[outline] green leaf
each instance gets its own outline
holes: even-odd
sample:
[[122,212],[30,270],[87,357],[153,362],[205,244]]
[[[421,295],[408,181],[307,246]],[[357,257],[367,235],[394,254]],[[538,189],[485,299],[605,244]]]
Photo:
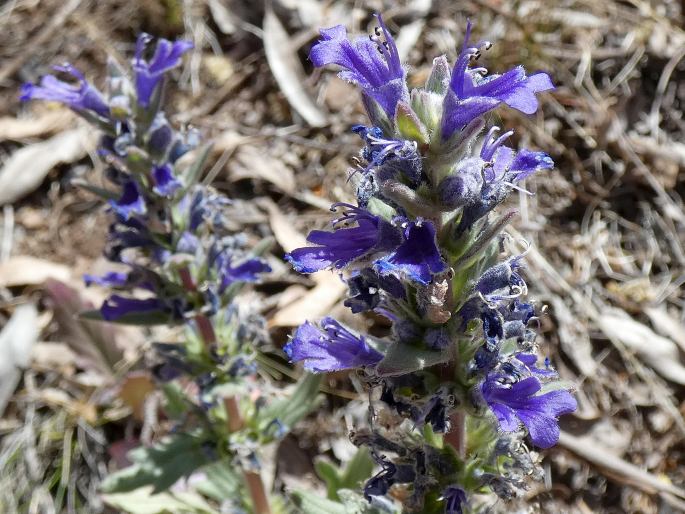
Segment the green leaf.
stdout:
[[370,212],[385,219],[385,220],[390,221],[397,215],[396,209],[392,207],[378,198],[373,197],[369,200],[367,208]]
[[339,500],[337,492],[341,487],[341,479],[339,469],[333,464],[327,460],[321,459],[315,462],[315,470],[320,479],[326,484],[327,490],[327,498],[333,500]]
[[204,495],[219,502],[221,502],[229,498],[233,499],[238,497],[242,482],[240,477],[235,474],[236,468],[230,459],[224,459],[205,466],[202,469],[206,476],[206,480],[196,485],[196,489]]
[[71,181],[72,185],[79,187],[105,200],[118,200],[120,193],[110,190],[98,187],[91,184],[81,179],[75,179]]
[[163,493],[154,494],[151,487],[147,486],[123,493],[114,493],[102,495],[104,502],[124,512],[131,514],[219,514],[219,512],[211,507],[201,496],[191,492]]
[[212,148],[212,143],[208,143],[199,148],[197,156],[193,162],[183,174],[183,181],[185,185],[185,190],[189,189],[198,182],[202,170]]
[[152,165],[149,155],[143,149],[131,145],[126,148],[126,165],[128,169],[143,176],[148,173]]
[[127,325],[148,326],[173,324],[169,313],[162,311],[149,311],[142,313],[128,313],[114,320],[105,320],[99,310],[89,310],[79,313],[79,318],[92,321],[100,321],[118,324]]
[[293,497],[297,506],[303,514],[320,514],[324,513],[329,514],[349,514],[347,510],[343,504],[324,498],[315,493],[302,490],[297,490],[293,492]]
[[422,123],[430,133],[436,133],[441,118],[443,97],[437,94],[428,91],[417,89],[411,90],[411,102],[412,108]]
[[177,419],[184,415],[188,410],[189,402],[180,385],[175,382],[167,382],[162,384],[161,388],[166,401],[164,409],[166,415],[173,419]]
[[378,365],[376,369],[380,376],[394,376],[414,372],[431,366],[449,361],[452,357],[449,349],[441,351],[422,349],[417,348],[408,344],[400,343],[395,343],[391,345],[384,358]]
[[360,447],[357,451],[354,456],[347,464],[341,479],[341,488],[355,490],[359,488],[360,483],[371,477],[375,464],[370,454],[369,450],[365,447]]
[[290,397],[273,402],[262,411],[259,416],[259,429],[263,432],[276,421],[277,421],[288,430],[301,420],[319,404],[321,397],[318,395],[319,387],[323,378],[323,374],[307,374],[299,381]]
[[152,485],[154,493],[166,490],[180,478],[188,475],[198,468],[210,462],[202,446],[206,439],[197,435],[180,433],[165,438],[155,446],[147,448],[143,447],[137,448],[129,452],[129,458],[133,461],[132,465],[109,476],[102,484],[103,491],[107,493],[115,493],[132,491],[141,487]]
[[429,140],[428,134],[426,128],[411,107],[404,102],[400,102],[397,106],[395,116],[395,124],[400,134],[403,138],[412,140],[422,144],[428,144]]
[[328,498],[332,500],[339,500],[338,490],[345,489],[358,490],[361,482],[369,478],[373,472],[374,462],[367,448],[362,447],[358,449],[354,456],[347,464],[343,470],[325,459],[318,460],[315,464],[315,468],[318,476],[326,483]]
[[261,256],[269,252],[273,246],[275,242],[275,237],[270,236],[263,239],[259,242],[253,246],[251,253],[255,256]]
[[576,384],[570,381],[564,380],[553,380],[542,385],[539,394],[544,394],[548,392],[554,391],[565,390],[571,392],[576,389]]

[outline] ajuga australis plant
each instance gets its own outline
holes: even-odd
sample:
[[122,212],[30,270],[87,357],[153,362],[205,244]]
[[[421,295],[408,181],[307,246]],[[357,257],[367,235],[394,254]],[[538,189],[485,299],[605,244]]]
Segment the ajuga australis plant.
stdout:
[[189,42],[160,39],[152,49],[150,36],[139,37],[130,72],[110,59],[106,95],[98,90],[74,67],[67,65],[55,68],[65,80],[49,74],[37,84],[26,84],[22,90],[22,100],[39,99],[63,103],[102,131],[98,152],[106,165],[106,188],[83,184],[87,189],[107,201],[110,219],[105,255],[115,270],[100,276],[86,275],[85,282],[110,288],[112,292],[98,311],[83,313],[86,318],[128,324],[182,326],[185,336],[181,342],[154,342],[153,373],[166,398],[165,415],[174,421],[171,435],[152,448],[138,448],[129,456],[135,465],[110,476],[103,486],[107,493],[121,493],[152,485],[155,493],[169,489],[177,480],[198,470],[222,482],[212,498],[220,503],[222,512],[253,512],[261,514],[283,510],[284,501],[269,494],[260,475],[261,447],[285,435],[290,427],[315,406],[319,378],[303,379],[292,397],[274,395],[275,389],[262,379],[269,360],[264,353],[271,343],[261,315],[235,300],[245,284],[258,281],[271,268],[260,255],[268,249],[268,240],[250,249],[247,235],[229,227],[237,225],[226,220],[226,208],[232,201],[198,180],[210,146],[199,146],[199,136],[192,131],[177,131],[162,110],[166,73],[180,64],[183,56],[192,46]]
[[472,41],[471,24],[467,24],[463,45],[453,66],[443,56],[436,58],[424,87],[410,90],[395,42],[379,15],[377,29],[368,37],[350,40],[343,25],[321,30],[321,38],[311,49],[310,60],[317,66],[335,64],[341,68],[340,77],[359,86],[370,124],[351,128],[363,142],[359,167],[354,171],[357,205],[336,203],[330,230],[313,230],[308,237],[309,246],[295,250],[286,256],[296,270],[306,274],[328,269],[343,273],[349,290],[345,305],[355,313],[375,312],[391,322],[391,333],[384,339],[357,333],[332,318],[308,321],[298,328],[284,349],[291,360],[316,373],[354,368],[372,389],[369,425],[357,428],[351,437],[354,444],[369,448],[380,470],[366,482],[363,492],[369,511],[455,514],[479,509],[474,495],[489,491],[510,500],[539,471],[530,447],[551,448],[559,438],[558,416],[576,410],[576,400],[548,362],[539,365],[534,306],[525,299],[527,288],[522,274],[524,255],[503,256],[503,230],[517,212],[497,209],[529,175],[554,167],[551,158],[543,152],[512,148],[506,144],[513,133],[488,124],[488,115],[500,106],[531,114],[538,109],[537,94],[555,88],[546,72],[528,74],[521,65],[497,75],[476,64],[491,43]]

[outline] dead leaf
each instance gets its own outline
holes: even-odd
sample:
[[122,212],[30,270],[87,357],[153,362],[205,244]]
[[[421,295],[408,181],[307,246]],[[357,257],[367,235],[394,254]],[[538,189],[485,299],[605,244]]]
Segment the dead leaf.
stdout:
[[233,160],[229,166],[231,180],[239,180],[247,178],[256,178],[268,181],[274,185],[283,192],[290,195],[295,195],[296,183],[293,171],[280,160],[272,157],[259,148],[252,146],[241,146],[237,151]]
[[6,117],[0,118],[0,141],[9,139],[13,140],[17,140],[51,134],[62,130],[68,126],[75,118],[74,114],[69,109],[55,109],[37,117],[23,118]]
[[290,252],[298,248],[306,246],[307,242],[305,236],[294,227],[292,221],[288,219],[284,213],[283,213],[274,202],[269,202],[265,205],[269,212],[269,220],[272,231],[276,240],[285,252]]
[[571,359],[584,376],[591,377],[595,374],[597,366],[596,362],[592,354],[592,345],[586,328],[570,310],[561,297],[551,294],[549,299],[553,309],[553,315],[558,325],[558,329],[557,333],[563,350]]
[[47,175],[57,164],[74,162],[86,156],[93,131],[82,127],[63,132],[43,142],[32,144],[16,150],[4,164],[0,172],[0,205],[14,202],[35,190],[43,181]]
[[672,340],[658,335],[647,326],[634,320],[624,312],[618,309],[611,309],[604,312],[599,316],[598,323],[601,330],[609,337],[621,341],[628,349],[636,352],[641,360],[666,379],[685,386],[685,369],[679,360],[678,348]]
[[43,283],[49,279],[53,279],[63,281],[69,281],[71,278],[71,271],[67,266],[42,259],[29,256],[15,256],[4,262],[0,263],[0,287],[13,287],[27,285],[38,285]]
[[417,42],[420,37],[426,22],[422,17],[410,23],[403,26],[396,39],[396,44],[401,60],[405,61],[409,55],[409,52],[415,47]]
[[54,409],[64,409],[70,414],[76,417],[82,418],[90,424],[95,424],[98,418],[96,406],[87,400],[75,399],[66,392],[56,388],[47,387],[45,388],[36,389],[34,394],[31,399],[48,405]]
[[346,291],[347,287],[337,274],[327,271],[323,271],[313,275],[312,278],[317,282],[316,286],[301,297],[276,313],[269,323],[273,327],[280,326],[284,327],[297,326],[308,320],[317,320],[329,313]]
[[20,379],[23,369],[29,365],[32,349],[39,335],[38,322],[38,313],[36,307],[32,304],[25,304],[17,307],[11,318],[0,333],[0,416],[1,416]]
[[51,299],[52,307],[62,340],[68,343],[78,356],[86,361],[95,369],[108,379],[113,376],[115,366],[123,357],[123,351],[117,343],[117,335],[121,329],[110,324],[79,319],[78,314],[94,307],[88,302],[84,301],[78,291],[59,281],[50,279],[46,282],[45,288]]
[[[313,289],[305,290],[298,288],[289,290],[288,294],[279,299],[279,306],[283,306],[270,321],[270,326],[296,326],[307,320],[317,320],[329,313],[346,291],[347,287],[337,274],[327,271],[323,271],[309,275],[316,285]],[[308,245],[305,236],[294,228],[292,223],[274,202],[269,201],[264,204],[269,213],[269,219],[272,231],[276,239],[286,252]]]
[[652,325],[656,331],[665,336],[669,337],[679,345],[682,351],[685,351],[685,327],[683,323],[673,318],[667,311],[665,307],[661,306],[662,307],[651,307],[644,309],[644,311],[650,319]]
[[149,394],[155,391],[155,385],[147,371],[136,371],[128,374],[121,385],[118,395],[123,402],[132,409],[134,416],[140,421],[144,421],[144,413],[145,401]]
[[234,34],[237,29],[236,19],[228,8],[222,4],[224,3],[219,0],[209,0],[209,6],[212,17],[220,31],[225,34]]
[[291,41],[287,33],[269,5],[267,7],[263,23],[264,37],[264,47],[268,63],[279,86],[289,103],[311,126],[318,127],[324,126],[327,122],[326,116],[314,103],[305,89],[303,84],[304,70]]
[[40,341],[34,347],[32,355],[34,363],[41,367],[48,369],[56,369],[63,368],[74,365],[77,359],[77,355],[71,350],[67,344],[56,342],[46,342]]

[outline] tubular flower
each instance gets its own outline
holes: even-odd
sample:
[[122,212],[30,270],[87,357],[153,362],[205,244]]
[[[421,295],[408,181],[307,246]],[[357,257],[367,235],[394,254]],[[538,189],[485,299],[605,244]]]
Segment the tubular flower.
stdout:
[[159,39],[154,55],[149,62],[142,57],[146,46],[152,39],[148,34],[141,34],[137,40],[136,53],[132,63],[135,74],[135,84],[139,104],[145,108],[149,105],[153,92],[163,78],[164,73],[180,64],[182,55],[194,46],[191,42],[183,40],[172,42],[165,39]]
[[[332,210],[343,206],[344,210],[342,216],[333,221],[334,232],[314,230],[307,236],[307,241],[318,246],[299,248],[286,255],[286,259],[292,264],[297,271],[304,273],[311,273],[333,267],[340,269],[346,267],[356,260],[379,253],[387,253],[398,247],[402,242],[402,237],[400,231],[387,221],[363,209],[346,204],[334,204]],[[356,222],[357,226],[350,228],[339,228]]]
[[100,311],[104,320],[109,321],[115,321],[129,314],[148,314],[154,312],[165,311],[165,304],[156,298],[144,299],[129,298],[118,295],[112,295],[103,303]]
[[490,48],[490,42],[484,42],[472,47],[469,43],[472,24],[468,22],[462,50],[452,72],[449,91],[445,97],[442,124],[442,138],[446,139],[473,120],[503,103],[526,114],[533,114],[538,109],[537,93],[554,89],[550,76],[543,72],[527,76],[522,66],[517,66],[501,75],[483,75],[488,72],[482,68],[469,68],[469,63],[480,56],[481,48]]
[[312,372],[320,372],[335,371],[375,365],[382,359],[383,355],[369,346],[364,337],[355,335],[331,317],[324,317],[320,323],[320,329],[311,323],[306,322],[298,328],[293,337],[285,346],[284,350],[292,362],[304,361],[304,368]]
[[146,206],[145,199],[138,185],[134,181],[130,180],[124,184],[121,197],[117,201],[111,200],[110,203],[111,206],[118,216],[125,220],[129,219],[134,214],[139,214],[141,215],[146,213]]
[[399,272],[422,284],[426,284],[430,282],[432,275],[444,271],[446,267],[436,243],[436,234],[434,225],[430,221],[421,220],[408,223],[404,231],[404,241],[392,254],[376,263],[381,272]]
[[41,80],[40,85],[27,83],[22,86],[20,100],[25,101],[36,99],[59,102],[77,111],[90,111],[105,117],[109,115],[109,107],[100,92],[87,81],[81,72],[71,65],[67,64],[62,66],[55,66],[54,69],[70,75],[77,80],[77,84],[70,84],[59,79],[52,75],[46,75]]
[[339,75],[343,79],[358,85],[364,93],[375,100],[389,116],[393,118],[398,101],[409,99],[405,77],[406,73],[401,63],[396,45],[382,18],[378,15],[379,26],[370,38],[361,37],[352,42],[348,39],[346,28],[342,25],[320,30],[321,39],[311,48],[310,59],[317,68],[329,64],[337,64],[343,68]]
[[544,448],[549,448],[557,443],[559,436],[558,416],[572,412],[577,408],[576,400],[568,390],[555,390],[542,394],[537,394],[543,385],[536,377],[531,376],[513,383],[508,383],[507,377],[497,373],[488,374],[486,379],[481,386],[481,391],[486,402],[497,418],[501,431],[512,432],[518,429],[521,422],[527,428],[531,441],[537,446]]
[[164,164],[164,165],[153,168],[153,174],[154,184],[153,191],[161,196],[169,197],[182,187],[182,183],[174,176],[172,168],[169,164]]

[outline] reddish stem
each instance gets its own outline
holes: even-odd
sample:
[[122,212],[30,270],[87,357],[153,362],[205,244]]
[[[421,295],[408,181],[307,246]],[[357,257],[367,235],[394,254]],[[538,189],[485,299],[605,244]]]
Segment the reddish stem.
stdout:
[[229,432],[233,433],[241,429],[243,425],[243,420],[239,408],[237,400],[234,396],[229,396],[224,398],[223,402],[225,407],[228,418],[228,424]]
[[[259,473],[248,470],[243,470],[243,474],[250,493],[255,514],[271,514],[271,511],[265,487]],[[233,396],[224,397],[224,404],[228,418],[228,424],[229,432],[234,432],[240,430],[244,424],[239,408],[237,399]]]
[[179,270],[179,275],[181,279],[183,286],[189,291],[194,291],[198,290],[193,280],[189,270],[187,267],[184,267]]
[[[255,514],[271,514],[271,510],[265,488],[260,475],[253,471],[243,470],[244,477],[250,493]],[[224,404],[228,418],[227,422],[229,432],[232,433],[239,430],[245,425],[239,407],[237,399],[233,396],[224,398]],[[216,343],[216,334],[211,320],[205,314],[197,314],[194,319],[199,333],[206,347]],[[197,289],[193,281],[188,268],[182,268],[179,272],[180,277],[184,286],[188,291],[196,291]]]
[[197,314],[194,319],[196,323],[197,328],[206,346],[216,343],[216,335],[212,324],[210,320],[205,315],[201,314]]
[[252,500],[255,514],[271,514],[271,511],[269,503],[261,477],[259,474],[252,471],[244,471],[244,476],[248,486]]

